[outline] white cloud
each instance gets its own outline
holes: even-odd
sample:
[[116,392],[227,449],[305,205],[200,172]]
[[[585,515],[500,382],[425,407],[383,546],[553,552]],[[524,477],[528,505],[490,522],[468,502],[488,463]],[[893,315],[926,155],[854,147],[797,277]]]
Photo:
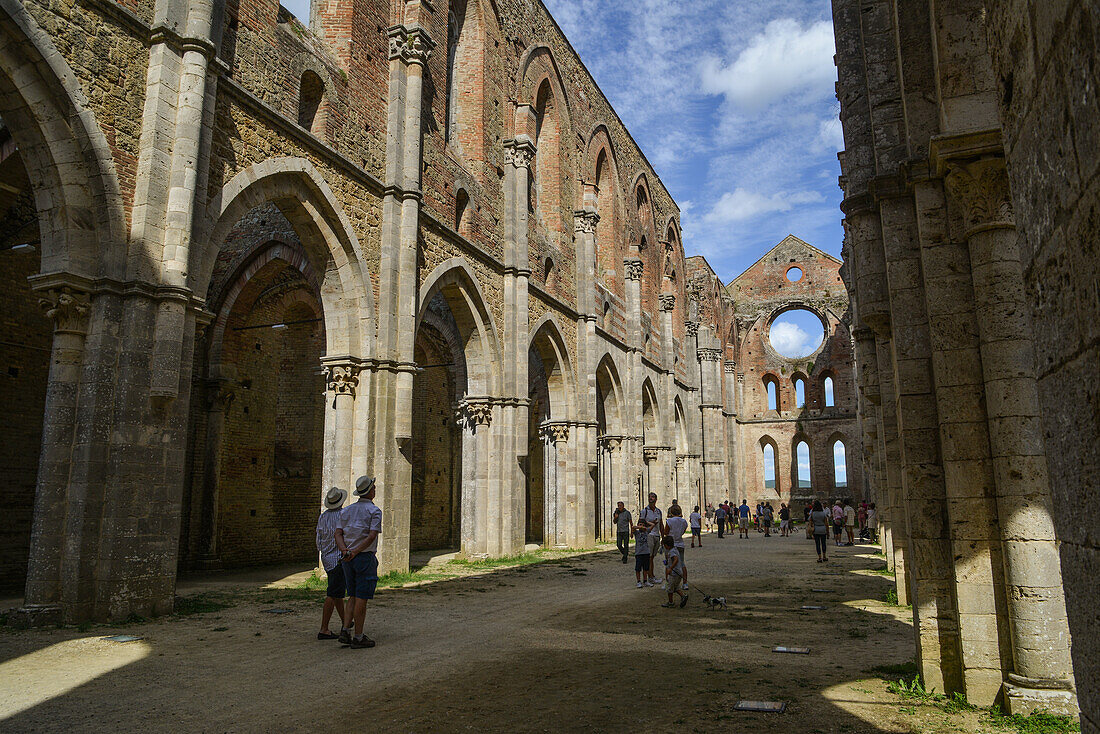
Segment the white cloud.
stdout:
[[702,88],[707,92],[724,95],[729,102],[747,111],[757,111],[796,92],[827,90],[836,77],[833,61],[834,45],[832,24],[825,20],[803,27],[796,19],[782,18],[768,23],[763,32],[754,37],[730,65],[722,65],[717,59],[709,58],[703,62],[701,73]]
[[770,327],[770,340],[774,348],[782,355],[792,357],[806,356],[814,351],[820,343],[820,338],[811,335],[795,323],[783,321],[777,321]]
[[820,193],[809,191],[796,192],[788,194],[778,193],[768,196],[739,187],[732,192],[728,192],[722,195],[705,217],[706,221],[716,223],[728,223],[750,219],[766,214],[777,212],[787,212],[799,205],[820,202],[823,198]]
[[836,152],[844,149],[843,132],[841,123],[838,117],[833,117],[819,122],[818,134],[815,144],[818,149],[824,151]]

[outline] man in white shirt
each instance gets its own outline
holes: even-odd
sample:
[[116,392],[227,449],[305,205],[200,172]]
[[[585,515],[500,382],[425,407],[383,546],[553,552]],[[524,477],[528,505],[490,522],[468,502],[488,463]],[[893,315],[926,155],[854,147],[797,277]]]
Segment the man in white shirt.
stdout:
[[336,611],[341,622],[342,632],[348,629],[348,620],[345,616],[345,596],[346,582],[341,561],[342,553],[335,544],[335,531],[338,525],[342,507],[347,495],[347,491],[333,486],[326,495],[324,502],[325,507],[318,519],[316,530],[316,543],[321,562],[327,577],[327,589],[323,609],[321,628],[317,635],[318,640],[338,639],[338,635],[332,633],[329,626],[333,611]]
[[367,648],[375,646],[375,642],[363,633],[364,620],[367,600],[373,598],[378,579],[377,544],[381,529],[382,512],[373,502],[375,495],[375,481],[373,477],[362,476],[357,480],[354,494],[360,499],[342,510],[335,534],[335,541],[342,554],[342,563],[350,598],[349,605],[354,622],[354,636],[341,634],[341,642],[348,644],[353,648]]

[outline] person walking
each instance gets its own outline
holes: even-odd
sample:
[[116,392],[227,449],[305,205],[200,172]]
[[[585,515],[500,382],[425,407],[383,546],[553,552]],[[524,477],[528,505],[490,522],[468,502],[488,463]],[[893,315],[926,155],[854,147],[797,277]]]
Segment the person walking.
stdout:
[[[664,530],[665,534],[673,538],[675,549],[679,552],[682,563],[685,557],[685,544],[683,537],[689,526],[689,522],[682,517],[682,509],[677,505],[673,505],[669,511],[669,516],[665,523]],[[682,576],[684,590],[688,589],[686,566],[684,566]]]
[[648,496],[648,505],[640,511],[640,524],[644,524],[648,530],[648,540],[650,551],[650,578],[654,578],[653,566],[660,542],[663,519],[662,511],[656,505],[658,497],[656,493],[650,492]]
[[341,560],[342,553],[336,544],[335,535],[342,507],[347,495],[347,491],[336,487],[331,487],[324,499],[324,507],[318,519],[316,529],[316,542],[317,550],[327,577],[327,588],[322,613],[321,627],[317,635],[318,640],[339,639],[340,635],[333,633],[329,626],[334,610],[341,622],[341,635],[349,628],[348,621],[345,616],[346,583]]
[[695,548],[696,541],[698,538],[699,547],[702,547],[701,535],[702,523],[700,513],[700,508],[697,504],[689,517],[689,521],[692,538],[691,548]]
[[867,526],[870,533],[871,542],[876,543],[878,542],[878,535],[877,531],[878,527],[878,521],[876,503],[872,502],[868,508]]
[[720,539],[724,538],[724,533],[727,515],[725,504],[720,504],[716,510],[715,515],[717,527],[717,537]]
[[362,475],[356,482],[355,494],[359,500],[341,511],[337,528],[334,534],[336,545],[342,553],[342,564],[350,598],[347,611],[354,620],[354,636],[344,634],[349,630],[342,631],[339,640],[353,648],[372,648],[376,643],[363,633],[367,600],[374,598],[378,578],[378,563],[376,553],[382,526],[382,512],[373,502],[375,495],[375,478]]
[[654,586],[648,536],[649,528],[644,523],[633,526],[635,541],[635,560],[636,588],[650,587]]
[[686,591],[686,581],[683,586],[685,590],[681,590],[681,584],[686,578],[686,568],[683,563],[682,556],[675,547],[673,537],[665,536],[661,541],[666,557],[665,586],[668,594],[668,602],[660,606],[668,608],[673,607],[673,594],[681,596],[679,605],[682,609],[686,605],[688,598]]
[[748,528],[750,515],[751,511],[746,499],[744,499],[737,510],[738,518],[739,538],[748,538]]
[[813,537],[818,558],[817,562],[827,562],[827,551],[828,529],[830,523],[831,517],[829,513],[823,509],[820,501],[815,500],[812,506],[809,521],[813,527]]
[[860,538],[862,537],[867,527],[867,522],[868,504],[866,500],[861,501],[857,510],[857,518]]
[[790,510],[786,504],[787,503],[781,503],[781,507],[779,511],[781,537],[789,537],[790,533]]
[[774,511],[769,502],[764,504],[761,512],[762,514],[762,524],[764,528],[764,533],[765,537],[771,537],[771,533],[770,530],[772,526],[774,514]]
[[616,526],[616,541],[617,547],[622,556],[622,563],[627,564],[630,547],[631,529],[633,526],[633,519],[629,510],[625,509],[624,502],[619,501],[613,515],[613,522]]
[[839,546],[842,545],[842,540],[844,520],[844,512],[839,499],[835,501],[832,510],[832,519],[833,533],[835,545]]
[[843,509],[845,525],[845,530],[847,538],[846,546],[853,546],[855,537],[854,532],[857,515],[849,500],[845,500]]
[[706,504],[704,516],[705,520],[705,528],[708,535],[712,530],[712,522],[713,524],[715,510],[712,503],[708,502]]

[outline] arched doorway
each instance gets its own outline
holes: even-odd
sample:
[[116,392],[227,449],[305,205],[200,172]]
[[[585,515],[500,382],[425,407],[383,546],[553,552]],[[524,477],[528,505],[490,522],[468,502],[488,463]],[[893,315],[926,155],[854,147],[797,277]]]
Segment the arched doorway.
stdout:
[[568,538],[578,535],[577,516],[570,516],[565,494],[575,481],[570,475],[572,464],[569,450],[571,437],[568,417],[573,414],[571,369],[564,342],[556,325],[548,318],[535,328],[528,354],[528,374],[529,386],[528,455],[526,465],[526,487],[525,538],[527,542],[553,546],[568,546]]
[[626,437],[622,435],[622,388],[617,369],[610,355],[605,355],[596,369],[597,473],[595,488],[593,525],[597,539],[607,539],[610,535],[610,521],[612,509],[618,501],[631,502],[630,479],[624,475],[626,466],[624,444]]

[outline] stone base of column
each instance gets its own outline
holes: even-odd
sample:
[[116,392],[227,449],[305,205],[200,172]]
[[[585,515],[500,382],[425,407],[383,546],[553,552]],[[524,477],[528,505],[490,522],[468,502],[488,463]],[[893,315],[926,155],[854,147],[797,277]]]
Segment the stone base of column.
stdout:
[[41,604],[29,604],[17,609],[8,622],[13,628],[22,629],[37,627],[56,626],[64,623],[63,612],[61,605]]
[[1077,717],[1080,711],[1076,693],[1071,690],[1052,688],[1039,688],[1021,685],[1010,681],[1003,683],[1005,711],[1009,714],[1026,716],[1035,712],[1044,712],[1057,715]]

